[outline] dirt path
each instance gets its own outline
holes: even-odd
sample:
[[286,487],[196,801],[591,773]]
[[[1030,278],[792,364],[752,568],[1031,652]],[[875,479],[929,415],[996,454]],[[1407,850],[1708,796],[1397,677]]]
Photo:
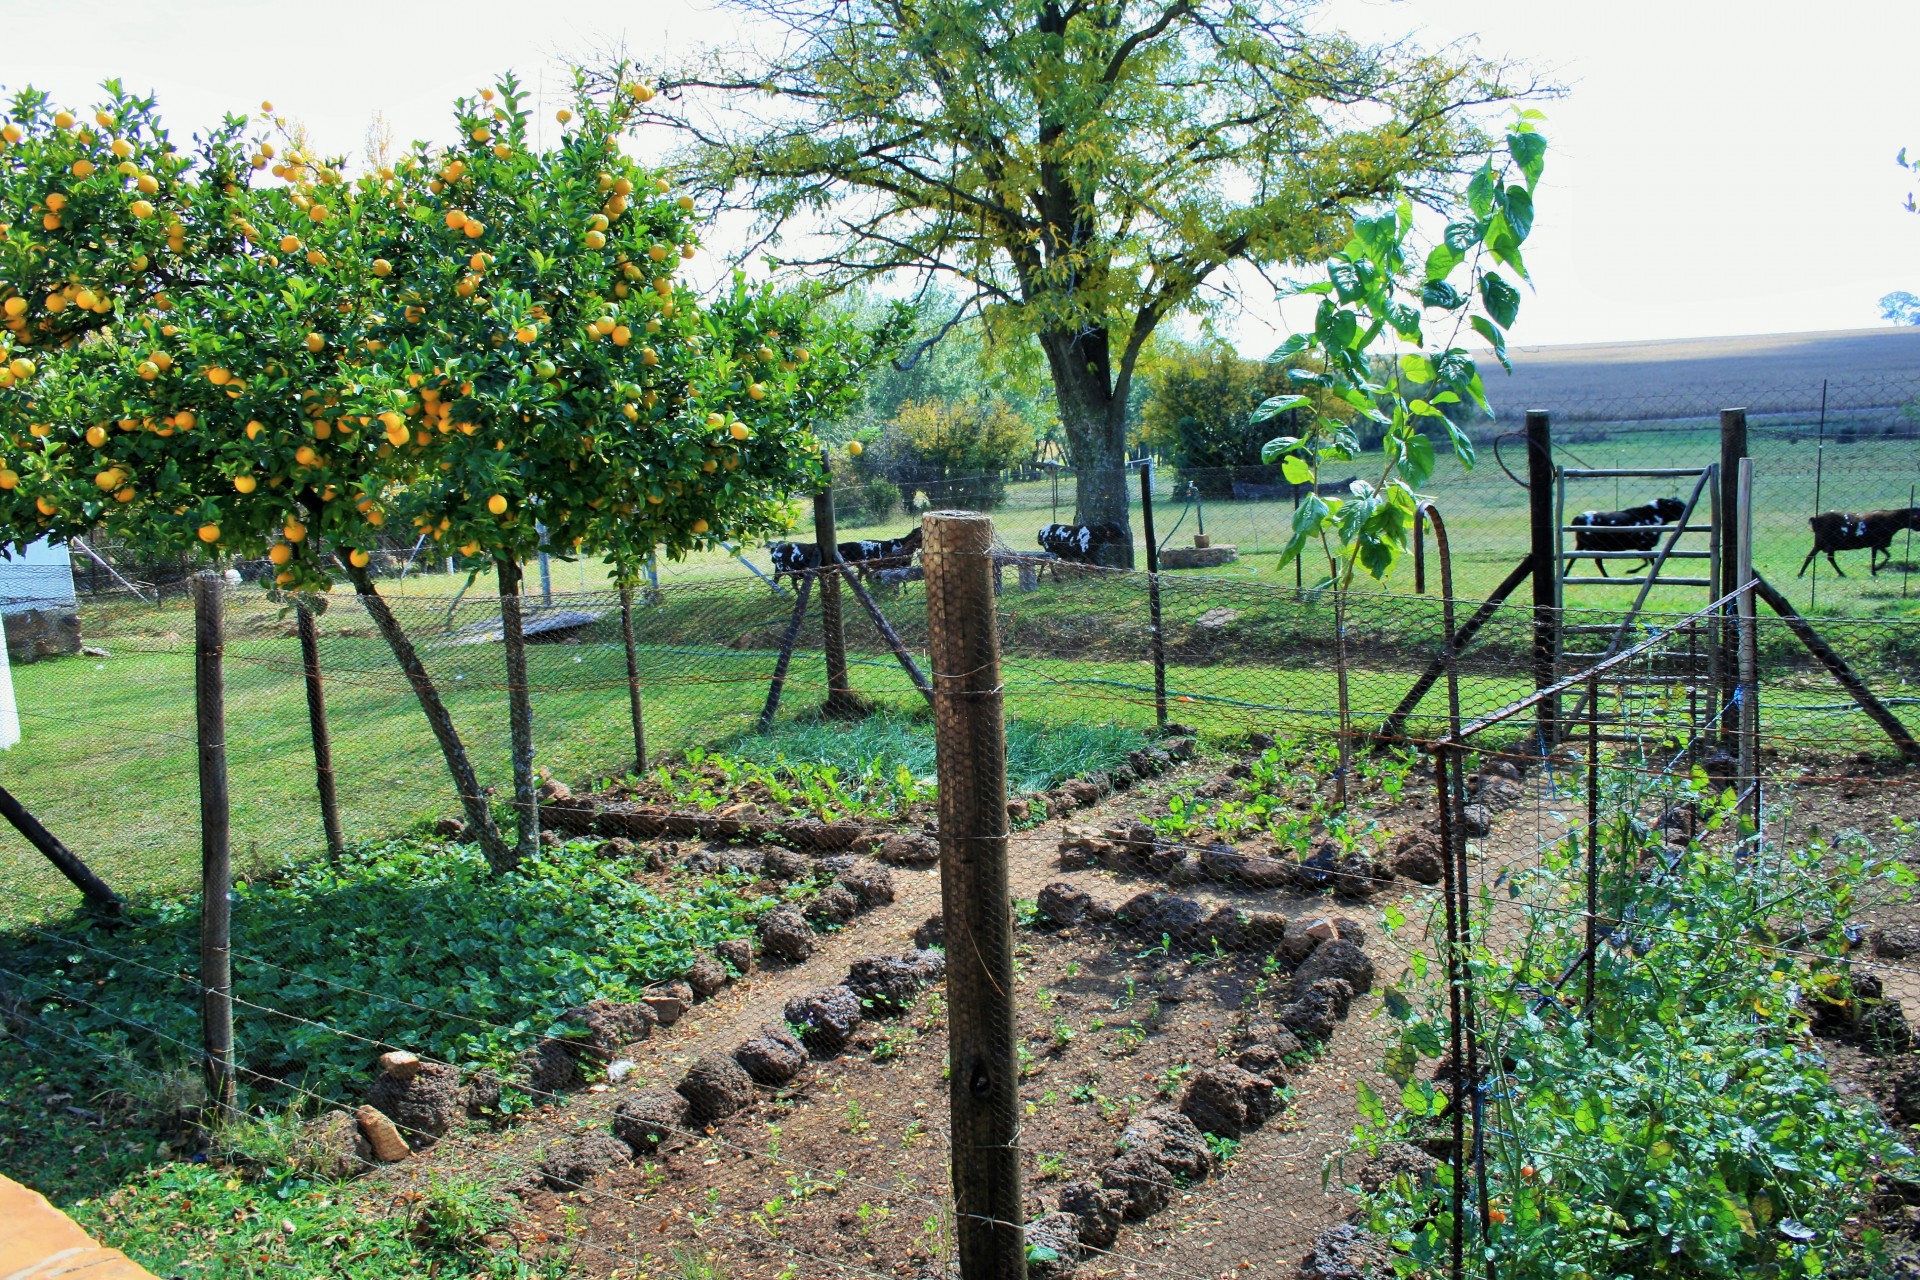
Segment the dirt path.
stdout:
[[[698,1138],[670,1144],[655,1163],[613,1170],[577,1193],[527,1192],[523,1240],[572,1243],[578,1275],[675,1275],[674,1247],[723,1257],[729,1279],[849,1273],[909,1277],[941,1274],[947,1253],[944,1030],[937,999],[896,1023],[870,1023],[866,1038]],[[1185,1070],[1216,1059],[1232,1042],[1236,1012],[1259,1000],[1258,956],[1209,964],[1142,954],[1138,941],[1084,929],[1043,932],[1017,931],[1026,1114],[1022,1139],[1030,1215],[1052,1209],[1055,1185],[1094,1176],[1128,1117],[1174,1096]],[[1124,1230],[1111,1255],[1082,1262],[1081,1276],[1291,1277],[1317,1234],[1351,1208],[1335,1176],[1331,1194],[1322,1187],[1327,1158],[1346,1150],[1356,1120],[1355,1085],[1397,1092],[1376,1070],[1391,1031],[1375,994],[1358,999],[1321,1057],[1292,1074],[1294,1094],[1286,1112],[1249,1135],[1220,1175],[1178,1193],[1167,1210]],[[826,938],[806,964],[758,970],[634,1048],[635,1070],[618,1084],[581,1092],[509,1129],[455,1142],[380,1175],[399,1194],[457,1169],[496,1184],[531,1186],[549,1150],[584,1131],[606,1131],[616,1104],[648,1088],[670,1087],[701,1054],[728,1051],[781,1013],[790,996],[840,981],[854,958],[910,948],[915,928],[940,909],[938,870],[894,869],[896,899]],[[1112,905],[1163,882],[1110,870],[1061,872],[1058,847],[1065,821],[1096,825],[1123,820],[1151,805],[1180,774],[1016,835],[1009,844],[1014,896],[1031,900],[1045,884],[1066,879]],[[1422,945],[1423,887],[1382,895],[1366,907],[1203,884],[1179,892],[1301,919],[1338,913],[1361,921],[1382,983],[1400,979],[1408,947]],[[1380,912],[1391,899],[1411,918],[1399,939],[1383,936]],[[1385,825],[1407,830],[1425,818],[1417,800]],[[1218,759],[1187,768],[1188,781],[1216,771]]]

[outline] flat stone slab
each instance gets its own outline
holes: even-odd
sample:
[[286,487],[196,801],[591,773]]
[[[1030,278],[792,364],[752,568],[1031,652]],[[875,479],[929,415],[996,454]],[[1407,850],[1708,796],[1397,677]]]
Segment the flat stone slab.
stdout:
[[1214,545],[1207,547],[1173,547],[1160,552],[1159,561],[1161,569],[1187,569],[1220,567],[1238,560],[1237,546],[1228,545]]

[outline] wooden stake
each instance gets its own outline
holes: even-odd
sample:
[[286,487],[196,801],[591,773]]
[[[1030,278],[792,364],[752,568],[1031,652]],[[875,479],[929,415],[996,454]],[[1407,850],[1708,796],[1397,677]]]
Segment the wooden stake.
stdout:
[[1152,473],[1150,465],[1143,464],[1140,469],[1143,527],[1146,545],[1150,623],[1150,648],[1154,677],[1156,725],[1163,729],[1168,722],[1164,641],[1162,622],[1162,604],[1159,575],[1159,561],[1152,502]]
[[1019,1095],[1016,1053],[1004,726],[998,643],[991,583],[992,520],[967,512],[934,512],[923,520],[930,653],[934,688],[942,903],[947,937],[952,1172],[959,1262],[962,1280],[1024,1280],[1026,1273],[1019,1140]]
[[111,915],[118,915],[123,907],[122,901],[101,878],[49,831],[5,787],[0,787],[0,814],[46,857],[71,882],[82,892],[88,905]]
[[1787,598],[1762,577],[1755,574],[1755,591],[1786,624],[1791,632],[1828,671],[1874,722],[1885,731],[1908,762],[1920,761],[1920,743],[1913,734],[1873,692],[1844,659],[1824,641],[1791,605]]
[[759,731],[765,734],[771,727],[778,709],[792,656],[804,618],[813,583],[813,574],[805,573],[799,577],[794,608],[784,635],[766,700],[758,724]]
[[1739,634],[1738,653],[1738,673],[1742,694],[1738,742],[1739,774],[1750,796],[1749,812],[1757,833],[1761,816],[1760,763],[1758,733],[1757,627],[1757,593],[1754,587],[1751,508],[1753,469],[1752,459],[1742,457],[1738,464],[1735,513],[1737,585],[1743,590],[1737,604]]
[[[1526,413],[1525,426],[1527,444],[1530,511],[1530,557],[1536,572],[1532,575],[1534,636],[1532,664],[1536,690],[1547,688],[1555,682],[1559,645],[1559,580],[1562,567],[1559,558],[1559,531],[1556,525],[1556,478],[1551,441],[1550,414],[1534,409]],[[1558,699],[1547,699],[1539,705],[1538,738],[1542,755],[1550,752],[1559,740]]]
[[823,488],[814,498],[816,543],[818,547],[822,623],[828,692],[822,711],[828,718],[858,718],[863,709],[852,691],[846,656],[844,628],[839,590],[839,575],[832,570],[839,563],[832,492],[830,486]]
[[315,616],[304,602],[296,602],[296,613],[298,636],[301,650],[311,735],[315,762],[317,787],[329,860],[337,864],[344,854],[344,842],[324,699],[324,691],[317,644],[317,628]]
[[511,866],[513,855],[492,819],[487,796],[482,791],[466,751],[438,689],[384,597],[378,593],[367,570],[342,557],[340,561],[364,607],[406,675],[441,750],[465,814],[470,834],[481,846],[490,866],[497,871]]
[[633,616],[633,585],[623,580],[619,588],[622,639],[625,656],[636,773],[645,771],[647,757],[644,729],[642,699]]
[[202,857],[202,894],[200,960],[205,1083],[211,1101],[222,1110],[233,1110],[236,1101],[231,977],[231,883],[230,812],[225,744],[223,603],[224,579],[219,573],[203,572],[193,578],[195,610],[195,684]]
[[514,800],[518,823],[518,837],[510,867],[537,855],[539,846],[539,808],[534,766],[534,746],[530,682],[528,671],[522,611],[522,569],[517,559],[509,554],[495,557],[501,611],[509,703],[510,750]]
[[[1747,455],[1747,426],[1745,409],[1724,409],[1720,414],[1721,458],[1718,475],[1720,494],[1719,515],[1736,526],[1739,516],[1739,464]],[[1725,708],[1738,680],[1738,632],[1737,607],[1730,610],[1720,629],[1721,670],[1723,683],[1721,706]],[[1720,580],[1715,589],[1717,598],[1725,598],[1741,586],[1739,562],[1740,550],[1736,534],[1728,555],[1724,549],[1720,559]],[[1721,738],[1724,745],[1737,751],[1739,728],[1736,718],[1729,717],[1722,722]]]

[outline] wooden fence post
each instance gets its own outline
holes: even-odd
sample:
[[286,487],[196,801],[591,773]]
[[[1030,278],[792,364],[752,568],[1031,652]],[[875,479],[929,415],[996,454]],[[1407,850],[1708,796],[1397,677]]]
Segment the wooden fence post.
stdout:
[[1159,575],[1159,560],[1152,503],[1152,470],[1150,464],[1144,462],[1140,469],[1143,527],[1146,544],[1150,622],[1150,648],[1154,677],[1156,727],[1164,729],[1168,721],[1165,653],[1162,620],[1162,602]]
[[836,567],[839,562],[833,498],[830,479],[814,497],[815,530],[820,564],[815,572],[819,579],[820,604],[828,693],[821,712],[829,718],[857,718],[863,710],[851,687],[846,655],[839,575]]
[[986,515],[967,512],[934,512],[922,521],[939,786],[938,821],[943,912],[946,936],[950,1056],[951,1155],[959,1264],[963,1280],[1024,1280],[1026,1273],[1019,1139],[1019,1086],[1016,1056],[1004,720],[991,574],[992,522]]
[[314,615],[304,602],[296,602],[296,615],[316,773],[316,781],[329,860],[338,864],[344,853],[344,839],[339,809],[317,641],[317,623]]
[[1737,603],[1738,629],[1738,675],[1741,691],[1738,752],[1740,779],[1750,794],[1748,809],[1757,834],[1761,819],[1761,804],[1758,703],[1757,592],[1752,560],[1752,512],[1753,462],[1744,456],[1738,461],[1735,515],[1737,586],[1742,592]]
[[645,772],[647,754],[645,742],[642,695],[639,674],[633,615],[634,588],[631,582],[623,580],[619,587],[622,641],[625,655],[636,774]]
[[202,892],[200,964],[205,1081],[210,1098],[217,1107],[230,1111],[236,1105],[231,975],[231,877],[230,814],[225,744],[223,640],[224,578],[216,572],[202,572],[193,579],[195,610],[195,683],[202,856]]
[[[1537,691],[1554,684],[1559,648],[1560,608],[1556,480],[1551,441],[1550,414],[1540,410],[1529,410],[1525,417],[1530,508],[1530,555],[1533,566],[1533,674]],[[1543,755],[1552,751],[1559,741],[1559,709],[1557,699],[1546,699],[1539,705],[1538,740]]]
[[[1721,457],[1719,469],[1719,516],[1735,531],[1730,554],[1724,549],[1720,557],[1720,580],[1714,587],[1716,598],[1724,598],[1742,586],[1738,529],[1740,519],[1739,490],[1741,461],[1748,455],[1746,409],[1733,408],[1720,411]],[[1722,726],[1720,736],[1723,745],[1738,751],[1739,717],[1728,716],[1725,709],[1739,680],[1739,635],[1737,604],[1723,621],[1716,641],[1720,654]]]
[[526,651],[523,614],[523,567],[512,554],[496,556],[496,571],[501,612],[506,675],[509,700],[510,751],[514,804],[519,823],[512,864],[539,854],[539,800],[534,769],[535,749],[531,690]]

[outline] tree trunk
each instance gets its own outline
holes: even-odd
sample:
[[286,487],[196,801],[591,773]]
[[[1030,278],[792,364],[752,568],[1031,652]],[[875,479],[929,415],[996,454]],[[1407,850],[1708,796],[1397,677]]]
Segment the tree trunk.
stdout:
[[498,873],[514,866],[514,856],[496,827],[469,758],[442,699],[411,642],[384,599],[379,595],[367,570],[342,559],[345,570],[365,608],[406,674],[440,747],[460,799],[470,832],[481,846],[490,866]]
[[518,820],[518,839],[514,854],[515,862],[536,856],[539,848],[539,819],[537,785],[534,773],[534,750],[532,710],[522,612],[522,573],[519,561],[509,554],[495,558],[501,608],[509,701],[509,719],[514,802]]
[[1041,335],[1041,344],[1047,353],[1070,461],[1076,473],[1075,523],[1086,525],[1116,524],[1127,530],[1128,537],[1118,546],[1102,549],[1101,563],[1120,568],[1133,568],[1129,496],[1126,473],[1126,404],[1114,394],[1108,337],[1104,329],[1079,332],[1052,331]]

